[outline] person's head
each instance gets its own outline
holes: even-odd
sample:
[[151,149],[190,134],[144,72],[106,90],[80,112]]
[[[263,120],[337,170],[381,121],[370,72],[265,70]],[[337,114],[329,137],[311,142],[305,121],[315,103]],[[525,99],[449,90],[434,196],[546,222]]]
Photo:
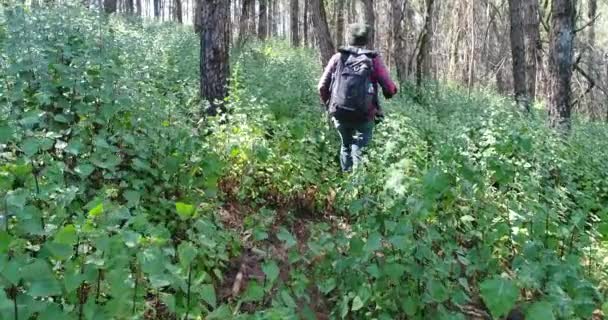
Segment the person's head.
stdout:
[[360,47],[364,47],[368,45],[370,38],[371,29],[369,25],[362,23],[356,23],[349,25],[349,31],[348,44],[352,46]]

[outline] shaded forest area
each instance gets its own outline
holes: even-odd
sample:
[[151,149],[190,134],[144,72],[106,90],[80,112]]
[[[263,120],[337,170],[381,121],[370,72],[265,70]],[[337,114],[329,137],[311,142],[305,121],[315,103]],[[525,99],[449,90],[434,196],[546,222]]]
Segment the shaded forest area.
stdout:
[[[608,317],[608,128],[607,2],[599,0],[408,1],[360,0],[202,0],[50,1],[4,1],[0,9],[0,319],[416,319],[599,320]],[[359,21],[375,26],[373,41],[400,85],[400,95],[383,103],[387,118],[375,127],[373,143],[366,149],[365,165],[354,174],[341,174],[335,157],[339,139],[319,104],[316,85],[324,63],[347,40],[347,24]]]

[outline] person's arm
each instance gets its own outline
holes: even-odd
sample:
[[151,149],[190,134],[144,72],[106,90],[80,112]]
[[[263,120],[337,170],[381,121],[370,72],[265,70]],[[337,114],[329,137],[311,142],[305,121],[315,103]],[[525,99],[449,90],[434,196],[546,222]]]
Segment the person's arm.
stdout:
[[329,62],[325,68],[318,85],[318,91],[322,102],[326,107],[331,97],[331,88],[332,78],[337,66],[340,55],[336,54],[331,58]]
[[389,99],[393,97],[399,91],[396,85],[390,77],[390,75],[381,57],[379,56],[374,59],[374,77],[377,81],[381,87],[385,98]]

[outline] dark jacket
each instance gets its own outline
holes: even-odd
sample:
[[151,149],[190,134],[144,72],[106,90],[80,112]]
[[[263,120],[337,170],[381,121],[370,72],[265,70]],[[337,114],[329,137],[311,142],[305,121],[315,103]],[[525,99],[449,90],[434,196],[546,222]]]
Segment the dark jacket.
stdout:
[[[374,96],[368,110],[368,120],[373,120],[377,114],[381,113],[378,96],[378,85],[382,88],[383,94],[386,98],[390,98],[396,94],[398,90],[397,87],[390,77],[389,73],[382,59],[378,54],[373,59],[373,72],[370,80],[372,83],[374,90]],[[341,56],[342,53],[346,53],[361,49],[346,47],[348,48],[343,48],[331,58],[322,75],[318,85],[319,94],[323,103],[327,106],[331,97],[331,84],[336,70],[340,62]]]

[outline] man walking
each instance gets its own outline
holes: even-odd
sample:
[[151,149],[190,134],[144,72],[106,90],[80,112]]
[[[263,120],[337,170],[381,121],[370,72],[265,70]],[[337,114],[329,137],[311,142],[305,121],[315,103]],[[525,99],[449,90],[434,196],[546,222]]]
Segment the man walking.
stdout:
[[378,90],[380,86],[386,99],[391,98],[397,93],[397,87],[391,79],[383,61],[377,52],[366,48],[369,41],[370,27],[364,24],[354,24],[349,27],[349,45],[340,49],[331,59],[325,69],[318,86],[320,97],[327,109],[341,138],[340,161],[342,170],[348,172],[360,165],[362,160],[362,149],[370,142],[375,121],[379,121],[383,116],[379,103]]

